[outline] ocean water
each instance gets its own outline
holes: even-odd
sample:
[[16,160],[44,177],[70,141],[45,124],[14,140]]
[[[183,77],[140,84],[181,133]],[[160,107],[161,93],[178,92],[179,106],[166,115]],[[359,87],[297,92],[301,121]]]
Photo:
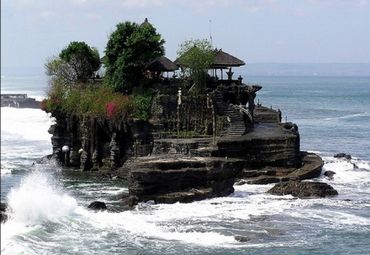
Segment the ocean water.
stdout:
[[[50,136],[47,131],[53,119],[41,110],[27,109],[1,108],[1,200],[8,202],[12,209],[9,221],[1,225],[1,254],[198,254],[370,254],[370,77],[248,77],[248,82],[261,84],[263,88],[256,97],[264,105],[282,109],[283,118],[298,124],[301,136],[301,146],[303,150],[315,151],[325,159],[324,169],[337,172],[332,181],[323,176],[317,179],[328,183],[338,190],[339,196],[331,198],[302,200],[287,196],[280,197],[265,194],[274,185],[247,185],[235,186],[235,193],[227,197],[211,199],[187,204],[178,203],[170,205],[144,203],[129,211],[117,212],[93,212],[86,210],[86,205],[93,200],[104,200],[109,206],[119,208],[119,197],[128,192],[126,183],[118,180],[100,181],[93,177],[87,178],[76,172],[65,171],[54,165],[43,165],[33,164],[36,159],[51,152]],[[25,92],[42,99],[47,82],[41,77],[2,77],[2,92]],[[350,162],[332,157],[337,152],[349,153],[354,157]],[[244,243],[237,242],[234,236],[247,236],[250,240]]]

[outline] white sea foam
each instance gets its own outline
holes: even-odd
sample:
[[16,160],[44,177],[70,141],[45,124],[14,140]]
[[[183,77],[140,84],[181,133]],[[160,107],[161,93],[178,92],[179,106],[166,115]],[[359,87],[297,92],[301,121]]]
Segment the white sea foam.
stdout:
[[7,107],[1,107],[1,140],[17,140],[21,139],[38,141],[37,140],[51,141],[50,140],[51,135],[47,132],[49,127],[53,123],[53,119],[47,114],[41,110],[37,109],[22,109]]
[[362,113],[357,113],[345,115],[344,116],[334,117],[325,118],[324,120],[326,121],[337,120],[346,119],[350,119],[360,117],[366,117],[370,116],[370,113],[366,112],[360,112]]
[[[323,167],[323,172],[330,170],[336,173],[332,182],[334,184],[346,184],[361,185],[365,185],[370,184],[370,171],[369,162],[357,159],[348,160],[342,159],[338,159],[331,157],[323,157],[326,163]],[[370,187],[369,188],[370,191]]]
[[5,254],[28,254],[28,249],[18,244],[16,237],[21,235],[25,240],[28,234],[41,228],[44,222],[57,221],[74,213],[78,207],[77,202],[74,198],[58,190],[54,184],[51,177],[36,170],[23,179],[19,187],[12,189],[8,194],[7,198],[8,208],[7,213],[9,217],[8,221],[1,226],[1,238],[2,248],[1,252]]
[[45,174],[38,171],[35,171],[23,179],[19,188],[13,188],[8,195],[8,204],[12,211],[11,216],[12,220],[19,222],[25,222],[29,223],[42,221],[45,220],[51,220],[68,215],[76,209],[77,203],[75,199],[53,188],[52,179]]
[[128,233],[128,235],[144,238],[156,238],[162,240],[177,241],[205,246],[222,245],[236,243],[236,241],[233,236],[225,235],[212,231],[204,231],[188,230],[180,226],[167,226],[161,224],[161,220],[156,217],[158,215],[146,215],[141,212],[135,211],[128,211],[114,214],[106,212],[95,213],[82,209],[79,212],[84,215],[95,228],[114,231],[121,233]]

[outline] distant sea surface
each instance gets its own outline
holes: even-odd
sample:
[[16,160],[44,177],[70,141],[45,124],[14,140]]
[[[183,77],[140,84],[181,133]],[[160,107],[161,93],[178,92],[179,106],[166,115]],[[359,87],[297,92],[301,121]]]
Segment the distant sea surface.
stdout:
[[[103,212],[95,213],[85,209],[92,200],[102,200],[110,207],[120,208],[119,198],[128,191],[126,182],[120,181],[101,181],[83,176],[77,172],[63,171],[58,166],[33,164],[39,158],[51,152],[50,136],[47,131],[53,120],[48,114],[36,109],[1,108],[1,200],[7,202],[12,208],[9,221],[1,225],[1,254],[175,254],[369,254],[370,244],[370,77],[286,77],[250,76],[243,80],[249,83],[257,83],[263,86],[256,99],[265,106],[281,109],[283,119],[298,124],[301,137],[301,149],[315,152],[322,156],[325,162],[323,171],[330,170],[337,172],[332,181],[322,176],[317,179],[326,182],[338,190],[339,196],[322,199],[296,199],[290,196],[279,197],[265,194],[274,185],[247,185],[235,186],[235,193],[227,197],[211,199],[187,204],[178,203],[170,205],[143,203],[132,210],[117,213]],[[43,76],[1,76],[2,93],[26,93],[39,99],[45,96],[47,81]],[[352,154],[352,162],[332,157],[336,152]],[[244,243],[236,242],[234,236],[244,236],[250,239]]]

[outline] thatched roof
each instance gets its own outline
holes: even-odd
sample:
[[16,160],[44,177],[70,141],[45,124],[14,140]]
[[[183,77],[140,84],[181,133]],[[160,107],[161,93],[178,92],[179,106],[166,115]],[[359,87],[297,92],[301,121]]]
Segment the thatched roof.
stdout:
[[[211,64],[211,68],[221,68],[236,67],[240,66],[245,65],[245,62],[221,50],[215,49],[214,52],[215,53],[214,57],[214,61],[212,65]],[[180,66],[185,66],[182,62],[181,60],[182,56],[181,56],[175,60],[175,63]]]
[[215,49],[215,55],[214,62],[211,67],[214,68],[223,68],[239,66],[245,65],[245,62],[227,53],[222,51],[222,49],[219,50]]
[[174,71],[178,69],[178,66],[173,62],[166,57],[164,55],[153,60],[147,65],[147,69],[150,71]]

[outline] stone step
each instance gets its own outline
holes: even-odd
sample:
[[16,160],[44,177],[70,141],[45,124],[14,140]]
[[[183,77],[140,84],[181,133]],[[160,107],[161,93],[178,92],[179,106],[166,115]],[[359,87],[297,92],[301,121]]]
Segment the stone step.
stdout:
[[245,130],[231,130],[227,133],[230,134],[234,134],[232,133],[237,134],[244,134],[245,132]]
[[194,149],[190,150],[190,154],[191,156],[204,157],[211,157],[217,154],[218,148],[213,146],[211,147],[203,147],[196,149]]
[[230,129],[229,127],[229,131],[243,131],[247,128],[243,127],[235,128],[231,127]]
[[244,132],[245,130],[245,128],[241,129],[229,129],[229,133],[232,132]]

